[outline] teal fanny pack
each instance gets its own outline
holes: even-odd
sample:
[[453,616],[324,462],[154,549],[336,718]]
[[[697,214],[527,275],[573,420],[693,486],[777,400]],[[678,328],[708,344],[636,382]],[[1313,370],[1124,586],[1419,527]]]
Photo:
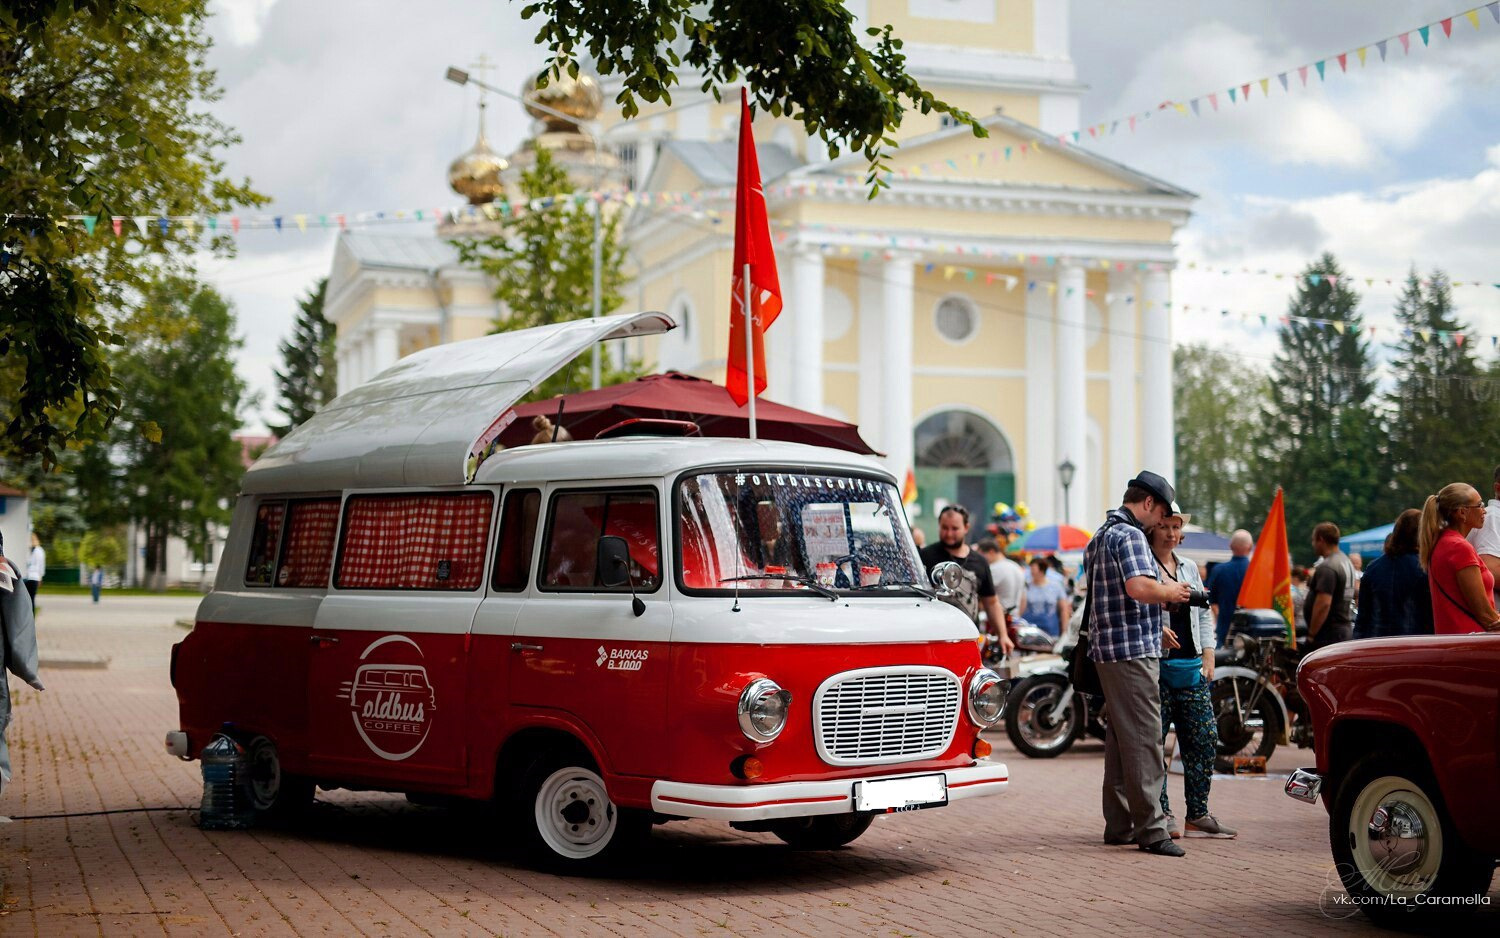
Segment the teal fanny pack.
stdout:
[[1203,681],[1202,664],[1200,658],[1162,658],[1160,670],[1160,681],[1170,689],[1179,690],[1195,687]]

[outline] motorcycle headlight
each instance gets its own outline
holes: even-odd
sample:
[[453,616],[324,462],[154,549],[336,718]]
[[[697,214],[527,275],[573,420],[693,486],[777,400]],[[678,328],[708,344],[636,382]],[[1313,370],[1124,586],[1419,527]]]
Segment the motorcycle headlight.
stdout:
[[1002,717],[1005,700],[1005,684],[1001,677],[991,669],[980,669],[971,679],[968,690],[968,711],[972,721],[981,726],[992,726]]
[[741,694],[738,706],[738,720],[742,732],[753,741],[762,743],[774,740],[784,728],[787,718],[791,696],[790,692],[783,690],[772,680],[762,678],[751,682]]

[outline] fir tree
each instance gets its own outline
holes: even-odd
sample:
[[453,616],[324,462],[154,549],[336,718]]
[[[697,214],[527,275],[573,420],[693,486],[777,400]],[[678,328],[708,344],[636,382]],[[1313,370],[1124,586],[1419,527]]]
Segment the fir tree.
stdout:
[[1379,522],[1379,500],[1387,473],[1381,451],[1382,435],[1371,356],[1357,308],[1359,298],[1331,254],[1325,254],[1305,270],[1288,308],[1288,324],[1282,329],[1268,389],[1269,401],[1255,450],[1261,462],[1259,504],[1269,505],[1276,484],[1284,487],[1288,538],[1294,557],[1311,561],[1310,536],[1315,523],[1332,520],[1346,531],[1362,530]]
[[322,278],[305,298],[298,301],[300,311],[295,322],[292,336],[281,343],[280,350],[283,361],[283,369],[275,371],[281,400],[279,407],[286,420],[284,424],[268,424],[275,436],[284,437],[336,396],[337,377],[335,349],[335,328],[324,316],[323,311],[328,282],[328,278]]
[[1500,438],[1489,378],[1483,375],[1466,327],[1453,310],[1451,288],[1444,272],[1436,269],[1424,285],[1413,268],[1394,309],[1402,332],[1391,364],[1397,381],[1387,397],[1391,416],[1389,449],[1393,473],[1382,507],[1388,522],[1407,507],[1420,507],[1425,497],[1453,481],[1471,481],[1486,498]]

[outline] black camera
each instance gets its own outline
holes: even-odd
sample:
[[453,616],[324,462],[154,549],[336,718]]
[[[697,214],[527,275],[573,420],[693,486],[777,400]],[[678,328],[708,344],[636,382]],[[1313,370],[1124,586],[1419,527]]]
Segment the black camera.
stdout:
[[1189,593],[1189,597],[1186,604],[1190,607],[1205,608],[1209,608],[1211,604],[1210,598],[1208,593],[1202,590],[1192,589]]

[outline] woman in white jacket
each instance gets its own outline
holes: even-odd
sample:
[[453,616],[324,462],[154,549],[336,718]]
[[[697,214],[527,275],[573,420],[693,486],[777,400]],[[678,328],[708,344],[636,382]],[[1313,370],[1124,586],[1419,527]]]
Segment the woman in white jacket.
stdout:
[[[1216,636],[1214,619],[1207,607],[1168,605],[1167,623],[1177,637],[1178,645],[1161,660],[1159,684],[1164,739],[1169,727],[1175,726],[1184,769],[1184,788],[1187,807],[1186,831],[1189,836],[1233,838],[1237,831],[1222,824],[1207,809],[1218,736],[1208,689],[1213,673]],[[1158,563],[1160,579],[1185,583],[1192,589],[1202,593],[1204,586],[1195,562],[1178,556],[1174,550],[1182,542],[1182,529],[1189,517],[1174,504],[1169,518],[1150,533],[1149,540]],[[1160,798],[1173,838],[1182,836],[1169,802],[1165,779]]]

